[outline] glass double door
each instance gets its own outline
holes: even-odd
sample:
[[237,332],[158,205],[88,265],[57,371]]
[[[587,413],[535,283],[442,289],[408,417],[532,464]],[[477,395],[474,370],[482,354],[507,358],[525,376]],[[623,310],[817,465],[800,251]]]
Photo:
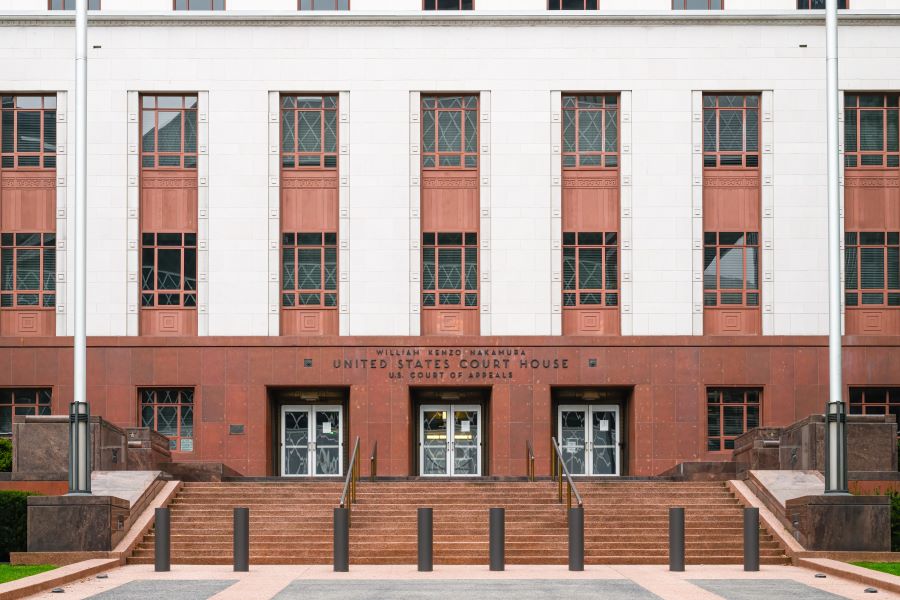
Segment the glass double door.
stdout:
[[481,476],[482,454],[481,407],[476,405],[424,405],[419,408],[420,474],[424,476]]
[[307,406],[289,406],[282,406],[281,422],[282,426],[281,437],[282,457],[281,466],[282,476],[339,476],[343,474],[343,438],[342,407],[331,405]]
[[558,411],[558,420],[559,442],[564,462],[571,475],[609,475],[614,476],[620,474],[620,461],[619,442],[620,430],[619,407],[614,405],[561,405]]

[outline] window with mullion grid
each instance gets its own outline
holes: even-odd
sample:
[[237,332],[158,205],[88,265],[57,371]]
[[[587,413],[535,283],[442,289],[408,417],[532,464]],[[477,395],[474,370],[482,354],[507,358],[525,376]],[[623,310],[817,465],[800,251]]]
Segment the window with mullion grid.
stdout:
[[225,10],[225,0],[174,0],[174,10],[195,10],[199,11],[204,10]]
[[[49,0],[49,10],[75,10],[76,6],[76,0]],[[100,10],[101,6],[101,0],[89,0],[88,5],[88,10]]]
[[38,415],[43,416],[51,414],[51,402],[52,390],[48,388],[0,388],[0,435],[11,435],[13,416],[23,416]]
[[704,307],[759,307],[759,239],[758,232],[705,232],[704,237]]
[[853,415],[894,415],[898,422],[900,422],[900,387],[865,387],[861,388],[849,388],[849,413]]
[[156,168],[197,169],[197,95],[141,95],[141,129],[142,133],[141,152],[141,167],[146,168]]
[[596,10],[598,7],[598,0],[549,0],[548,7],[549,10]]
[[193,452],[194,402],[194,390],[190,388],[148,388],[139,390],[140,406],[140,426],[149,428],[169,438],[171,451]]
[[427,308],[445,308],[449,307],[468,308],[478,308],[478,247],[477,232],[427,232],[423,234],[422,255],[422,307]]
[[858,94],[846,93],[844,113],[845,143],[844,142],[845,166],[849,168],[900,168],[900,112],[900,93],[880,93]]
[[618,124],[619,107],[617,95],[562,95],[563,119],[563,167],[593,169],[618,167]]
[[618,267],[619,263],[617,232],[563,232],[563,306],[568,308],[575,307],[613,307],[618,306],[619,293]]
[[720,10],[724,8],[724,0],[673,0],[672,6],[674,10]]
[[56,169],[56,96],[0,95],[0,169]]
[[707,390],[707,403],[708,451],[733,450],[735,438],[754,428],[759,427],[761,422],[760,413],[762,391],[758,389],[732,388],[712,388]]
[[478,95],[433,96],[423,95],[421,100],[422,108],[422,167],[428,169],[474,169],[478,167]]
[[423,10],[473,10],[473,0],[423,0]]
[[713,94],[703,94],[703,124],[704,168],[759,168],[759,136],[760,132],[759,117],[759,95]]
[[862,306],[871,307],[900,307],[900,232],[845,232],[845,306],[850,307]]
[[349,0],[298,0],[298,10],[304,11],[323,10],[349,10]]
[[282,168],[287,169],[321,168],[337,169],[337,162],[338,127],[337,122],[338,97],[334,95],[281,95],[281,146]]
[[171,308],[175,307],[196,308],[197,304],[197,233],[142,233],[142,285],[141,304],[142,308]]
[[55,233],[1,233],[0,238],[0,309],[20,309],[55,308],[56,286],[56,250]]
[[282,283],[281,306],[285,308],[337,308],[337,232],[298,232],[296,233],[282,233],[281,263],[282,267]]
[[[808,9],[823,10],[826,8],[826,0],[797,0],[797,8],[801,10],[810,10]],[[847,0],[838,0],[838,9],[847,9]]]

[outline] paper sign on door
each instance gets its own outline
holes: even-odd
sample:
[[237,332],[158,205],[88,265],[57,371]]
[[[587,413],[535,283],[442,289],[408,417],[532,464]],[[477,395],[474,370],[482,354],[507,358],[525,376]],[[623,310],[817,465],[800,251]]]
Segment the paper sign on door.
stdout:
[[605,432],[609,431],[609,421],[607,420],[600,420],[599,423],[599,429],[601,432]]
[[471,425],[469,420],[463,420],[465,421],[461,421],[461,432],[464,433],[469,433],[471,430]]
[[332,426],[330,422],[324,422],[322,428],[322,433],[325,434],[331,434],[332,432]]

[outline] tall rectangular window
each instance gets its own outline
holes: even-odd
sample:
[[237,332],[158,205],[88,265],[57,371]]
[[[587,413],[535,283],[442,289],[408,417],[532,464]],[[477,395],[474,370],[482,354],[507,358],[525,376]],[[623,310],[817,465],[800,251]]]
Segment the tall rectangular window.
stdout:
[[169,438],[170,442],[170,450],[186,452],[193,451],[194,400],[194,390],[190,388],[149,388],[139,390],[140,404],[140,426],[149,428]]
[[0,166],[4,169],[56,169],[56,96],[5,95],[0,98]]
[[[49,10],[75,10],[76,6],[76,0],[48,0]],[[89,0],[88,5],[88,10],[100,10],[101,6],[101,0]]]
[[735,438],[760,425],[761,390],[757,389],[731,388],[709,388],[707,392],[708,451],[733,450]]
[[618,168],[619,126],[618,120],[619,110],[618,95],[564,95],[562,99],[563,115],[563,168]]
[[337,308],[337,232],[282,233],[282,306],[286,308],[301,307],[314,307]]
[[719,167],[732,168],[740,167],[751,168],[759,168],[759,137],[760,133],[759,116],[759,95],[713,94],[703,94],[703,123],[704,167],[709,168]]
[[[797,8],[802,10],[815,9],[826,9],[826,0],[797,0]],[[847,0],[838,0],[838,9],[847,9]]]
[[160,168],[195,169],[197,165],[197,95],[143,95],[141,99],[142,108],[141,123],[142,132],[141,163],[143,168]]
[[198,11],[211,10],[225,10],[225,0],[174,0],[174,10],[194,10]]
[[724,8],[724,0],[673,0],[672,6],[674,10],[720,10]]
[[298,10],[304,11],[325,10],[349,10],[349,0],[298,0]]
[[598,7],[598,0],[549,0],[548,9],[551,10],[596,10]]
[[845,97],[845,166],[851,168],[873,167],[878,168],[889,167],[893,168],[900,167],[900,119],[897,114],[900,109],[900,93],[854,94],[847,93]]
[[422,166],[426,169],[474,169],[478,167],[478,95],[454,95],[452,96],[422,96]]
[[282,168],[288,169],[317,168],[337,169],[337,160],[338,128],[337,123],[338,97],[334,95],[323,95],[309,96],[283,95],[281,113],[281,144]]
[[0,435],[12,435],[12,428],[13,416],[42,415],[51,415],[51,400],[52,392],[50,388],[0,388]]
[[146,233],[142,233],[142,283],[141,304],[142,308],[169,308],[174,307],[195,308],[197,304],[197,248],[196,233]]
[[473,10],[473,0],[423,0],[423,10]]
[[845,232],[845,304],[849,307],[861,306],[874,307],[900,307],[900,232]]
[[618,295],[619,281],[618,272],[619,258],[618,257],[617,232],[563,232],[563,307],[588,307],[618,307]]
[[849,411],[851,415],[894,415],[898,422],[900,422],[900,387],[863,387],[849,389]]
[[422,255],[422,307],[478,307],[478,235],[474,232],[427,232],[423,234]]
[[55,233],[1,233],[0,238],[0,308],[55,308],[56,254]]
[[759,307],[759,237],[757,232],[705,232],[704,237],[704,306],[711,307],[719,306],[726,307]]

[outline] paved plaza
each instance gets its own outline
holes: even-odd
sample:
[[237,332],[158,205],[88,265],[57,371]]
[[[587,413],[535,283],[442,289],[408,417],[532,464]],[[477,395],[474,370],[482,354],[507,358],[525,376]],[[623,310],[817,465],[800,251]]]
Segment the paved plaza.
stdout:
[[649,600],[653,599],[728,600],[765,600],[900,599],[900,595],[881,590],[877,594],[865,593],[866,585],[833,576],[817,578],[813,570],[787,566],[767,566],[757,573],[745,573],[740,565],[714,566],[689,566],[685,573],[670,573],[665,566],[588,566],[584,572],[570,572],[563,566],[509,566],[505,572],[492,573],[484,566],[436,566],[433,573],[420,573],[412,566],[351,566],[351,573],[334,573],[329,566],[253,566],[250,573],[234,573],[228,566],[199,566],[177,565],[169,573],[155,573],[150,565],[134,565],[110,570],[106,579],[91,577],[63,587],[65,595],[48,592],[32,597],[53,599],[142,600],[153,598],[172,600],[244,600],[248,599],[307,600],[438,600],[449,596],[489,600],[524,600],[550,598],[557,600]]

